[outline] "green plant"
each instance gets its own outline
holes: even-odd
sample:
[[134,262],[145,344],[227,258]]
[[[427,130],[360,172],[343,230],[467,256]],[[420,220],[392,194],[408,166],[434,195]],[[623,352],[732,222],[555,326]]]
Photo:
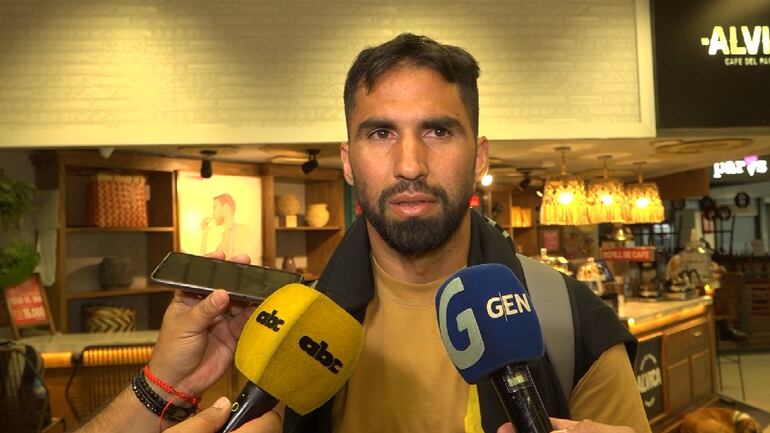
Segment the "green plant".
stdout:
[[[6,175],[4,171],[0,170],[0,227],[12,234],[20,229],[22,220],[32,209],[32,201],[35,190],[33,186],[25,182],[17,180]],[[39,261],[39,256],[31,243],[16,239],[12,235],[10,244],[0,251],[0,289],[18,284],[24,281],[32,275]]]
[[32,185],[5,175],[4,171],[0,169],[0,225],[6,230],[19,230],[23,218],[32,208],[32,200],[35,189]]
[[39,256],[32,244],[18,240],[13,240],[8,247],[4,248],[0,253],[0,288],[11,287],[24,281],[32,275],[39,261]]

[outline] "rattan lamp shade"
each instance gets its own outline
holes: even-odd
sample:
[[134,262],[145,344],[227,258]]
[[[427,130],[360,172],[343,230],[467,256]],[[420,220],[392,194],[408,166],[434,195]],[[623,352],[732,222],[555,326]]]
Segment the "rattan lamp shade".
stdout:
[[639,167],[638,182],[627,185],[625,191],[628,202],[626,219],[628,224],[644,224],[659,223],[665,220],[665,212],[656,183],[643,181],[642,167],[644,162],[635,163]]
[[608,223],[624,223],[626,220],[626,209],[627,203],[624,185],[620,181],[608,178],[608,172],[607,161],[611,158],[608,154],[600,157],[604,162],[604,174],[602,179],[595,180],[589,184],[587,195],[588,211],[588,218],[591,224]]
[[627,220],[625,219],[626,197],[624,187],[622,183],[616,180],[608,179],[603,179],[592,182],[589,186],[588,191],[588,217],[591,224],[608,223],[623,223]]
[[549,178],[544,186],[543,197],[540,209],[540,224],[547,225],[585,225],[589,224],[587,213],[587,202],[584,181],[577,177],[568,175],[566,169],[565,153],[569,148],[560,147],[555,150],[562,152],[562,164],[561,175]]
[[629,224],[658,223],[664,221],[665,217],[665,211],[659,193],[657,186],[654,182],[644,182],[627,185],[626,190],[626,194],[628,198],[628,212],[627,219]]

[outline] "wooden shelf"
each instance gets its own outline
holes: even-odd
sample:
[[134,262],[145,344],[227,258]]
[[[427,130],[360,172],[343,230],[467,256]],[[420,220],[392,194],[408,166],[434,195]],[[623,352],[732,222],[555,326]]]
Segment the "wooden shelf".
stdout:
[[71,292],[67,293],[67,300],[91,299],[96,298],[110,297],[123,296],[140,295],[156,293],[173,292],[173,288],[161,286],[152,286],[145,288],[137,288],[125,289],[107,290],[83,292]]
[[121,232],[129,233],[130,232],[173,232],[175,227],[148,227],[126,228],[105,228],[85,226],[79,226],[77,227],[67,227],[66,231],[70,233],[98,233]]
[[309,226],[300,226],[296,227],[276,227],[276,231],[296,231],[300,232],[313,231],[337,231],[341,230],[341,227],[337,226],[312,227]]

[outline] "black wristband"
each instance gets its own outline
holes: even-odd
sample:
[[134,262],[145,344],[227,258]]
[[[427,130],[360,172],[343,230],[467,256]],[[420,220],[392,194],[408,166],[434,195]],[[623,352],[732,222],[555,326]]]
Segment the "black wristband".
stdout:
[[197,411],[197,406],[185,408],[172,404],[165,400],[150,387],[144,376],[143,370],[141,371],[132,379],[132,388],[136,396],[143,405],[150,411],[159,416],[162,414],[164,418],[170,421],[179,422],[184,420]]

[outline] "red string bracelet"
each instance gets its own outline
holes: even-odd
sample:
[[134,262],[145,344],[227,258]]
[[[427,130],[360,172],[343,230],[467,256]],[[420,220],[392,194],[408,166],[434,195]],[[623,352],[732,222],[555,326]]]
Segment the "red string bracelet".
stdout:
[[162,433],[163,429],[163,421],[165,413],[175,400],[180,397],[176,397],[172,398],[166,405],[161,412],[160,416],[159,417],[159,433]]
[[[148,380],[162,389],[166,392],[174,395],[190,403],[194,406],[197,406],[201,400],[201,396],[189,396],[186,394],[173,388],[172,386],[164,382],[152,374],[150,370],[148,365],[145,365],[143,369],[144,375]],[[170,400],[173,402],[175,399]]]

